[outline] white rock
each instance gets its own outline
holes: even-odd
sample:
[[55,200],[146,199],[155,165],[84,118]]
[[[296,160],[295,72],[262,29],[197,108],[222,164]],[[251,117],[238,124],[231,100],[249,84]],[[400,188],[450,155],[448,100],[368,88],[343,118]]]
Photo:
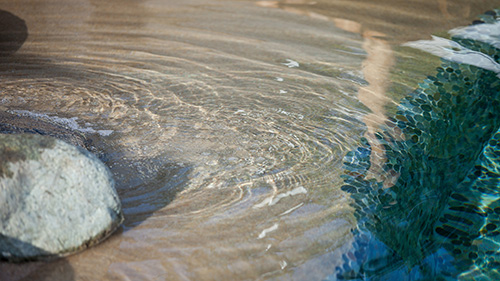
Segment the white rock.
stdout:
[[50,137],[31,134],[0,136],[0,257],[12,261],[32,260],[65,255],[78,251],[99,242],[113,232],[123,220],[120,201],[116,192],[111,174],[106,166],[92,154],[82,149]]

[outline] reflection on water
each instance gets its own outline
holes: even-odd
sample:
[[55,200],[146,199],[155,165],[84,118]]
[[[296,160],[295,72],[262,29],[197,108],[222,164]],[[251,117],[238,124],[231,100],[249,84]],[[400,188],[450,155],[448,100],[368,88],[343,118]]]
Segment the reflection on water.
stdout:
[[[21,0],[0,2],[0,7],[24,19],[30,34],[25,44],[12,56],[0,58],[0,105],[12,111],[23,110],[71,123],[73,127],[90,133],[96,152],[111,167],[127,218],[122,229],[103,244],[63,260],[46,264],[0,265],[0,280],[50,279],[56,275],[72,280],[237,280],[252,279],[321,280],[335,276],[336,268],[345,265],[344,258],[360,240],[350,231],[357,226],[356,210],[350,204],[350,194],[342,190],[343,156],[356,147],[361,136],[376,140],[374,134],[383,122],[387,105],[399,102],[385,95],[395,78],[391,70],[398,67],[399,44],[408,40],[428,38],[432,31],[441,31],[470,22],[475,15],[492,8],[489,1],[450,3],[443,1],[420,1],[418,5],[396,5],[392,2],[372,4],[361,1],[300,3],[230,1],[172,1],[148,0],[106,1],[80,0],[58,1]],[[376,176],[383,168],[381,164],[378,169],[370,172]],[[386,159],[380,153],[380,164]]]
[[[498,269],[498,215],[495,209],[499,204],[498,189],[498,145],[500,118],[498,114],[500,81],[496,67],[500,57],[500,50],[494,46],[498,41],[499,29],[496,12],[491,11],[482,18],[486,22],[467,29],[455,30],[452,40],[440,39],[431,41],[424,45],[420,42],[408,44],[435,53],[441,50],[443,62],[434,76],[428,76],[411,95],[403,99],[394,118],[390,118],[387,127],[376,134],[385,149],[386,158],[382,168],[389,174],[397,174],[394,185],[388,188],[381,182],[371,178],[366,174],[371,165],[380,165],[371,161],[370,144],[364,139],[363,145],[347,155],[345,164],[347,169],[343,189],[352,194],[359,228],[355,232],[355,253],[346,254],[346,266],[340,269],[339,277],[368,279],[391,278],[434,279],[479,278],[483,280],[497,280],[500,276]],[[349,255],[356,256],[356,260],[349,260]],[[449,42],[447,46],[442,46],[441,41]],[[464,30],[475,30],[475,35]],[[470,59],[481,56],[482,60]]]

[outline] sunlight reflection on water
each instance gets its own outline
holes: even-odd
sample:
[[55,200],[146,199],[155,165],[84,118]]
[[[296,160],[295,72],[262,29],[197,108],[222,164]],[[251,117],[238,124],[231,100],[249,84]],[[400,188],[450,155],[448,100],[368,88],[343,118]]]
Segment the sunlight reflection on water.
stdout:
[[[98,152],[114,174],[126,217],[122,230],[104,243],[85,252],[48,265],[0,265],[0,278],[7,280],[60,280],[56,273],[63,271],[64,280],[241,280],[245,279],[320,280],[332,275],[343,262],[341,256],[349,250],[356,221],[348,193],[341,191],[344,155],[356,147],[361,136],[374,139],[374,131],[385,121],[388,110],[415,85],[400,77],[426,77],[411,69],[404,75],[394,70],[401,61],[423,57],[436,63],[433,57],[402,50],[399,44],[411,39],[425,39],[433,32],[443,32],[452,27],[469,23],[473,17],[491,7],[491,3],[471,5],[467,0],[446,9],[432,1],[414,5],[429,13],[423,21],[411,6],[378,3],[375,8],[379,13],[370,13],[371,3],[287,2],[261,1],[173,1],[47,1],[1,1],[0,8],[10,11],[26,21],[29,33],[26,43],[11,57],[1,58],[0,75],[1,82],[0,105],[10,110],[23,110],[69,121],[76,128],[89,133]],[[372,175],[381,174],[374,164]],[[400,13],[413,20],[400,20]],[[380,20],[380,14],[387,16],[387,21]]]

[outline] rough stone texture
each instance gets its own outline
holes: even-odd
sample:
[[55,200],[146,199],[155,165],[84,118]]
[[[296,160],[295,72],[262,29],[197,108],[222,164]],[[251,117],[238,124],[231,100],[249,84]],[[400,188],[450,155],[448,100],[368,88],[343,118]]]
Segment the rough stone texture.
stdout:
[[69,254],[80,250],[99,242],[115,230],[123,220],[121,205],[114,186],[114,182],[107,167],[89,152],[53,138],[34,134],[0,135],[0,258],[12,261],[34,260]]

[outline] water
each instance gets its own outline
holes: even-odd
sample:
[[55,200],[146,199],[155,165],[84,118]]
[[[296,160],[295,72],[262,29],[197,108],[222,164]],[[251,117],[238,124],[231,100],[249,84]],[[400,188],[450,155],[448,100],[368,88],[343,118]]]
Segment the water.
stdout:
[[[374,3],[369,1],[138,1],[1,1],[0,8],[26,20],[28,39],[14,55],[0,58],[0,106],[22,114],[43,115],[90,134],[97,153],[110,168],[116,180],[126,219],[122,228],[107,241],[85,252],[52,262],[15,265],[0,263],[0,280],[334,280],[342,273],[383,256],[382,266],[392,260],[385,256],[387,246],[398,254],[391,267],[383,266],[363,278],[418,279],[425,275],[414,264],[454,264],[446,249],[419,247],[423,251],[406,252],[382,239],[383,235],[363,225],[374,216],[358,216],[368,211],[356,207],[356,198],[346,188],[344,156],[358,148],[363,137],[369,140],[371,151],[378,152],[365,176],[383,184],[385,190],[400,184],[398,173],[384,170],[386,149],[377,145],[375,136],[388,117],[396,115],[397,105],[442,64],[438,57],[401,44],[429,38],[431,34],[446,36],[446,30],[470,24],[479,14],[496,7],[494,1],[471,2],[423,1]],[[407,213],[376,213],[375,217],[397,218],[402,224],[425,206],[451,204],[440,194],[408,203]],[[481,161],[481,148],[468,162]],[[463,167],[460,177],[474,165]]]
[[[350,254],[358,257],[354,266],[347,266],[343,276],[373,279],[394,277],[397,271],[414,279],[425,279],[455,280],[457,276],[464,280],[496,280],[500,277],[498,257],[498,214],[500,201],[498,195],[499,164],[498,159],[498,113],[500,84],[498,67],[499,49],[493,46],[499,41],[500,27],[496,17],[497,11],[483,16],[486,23],[461,29],[454,30],[452,40],[434,37],[432,41],[407,43],[412,46],[425,49],[433,53],[441,53],[442,63],[434,75],[427,77],[416,90],[402,100],[394,117],[388,119],[387,125],[378,131],[369,143],[365,138],[363,145],[347,154],[345,164],[347,171],[344,176],[345,184],[342,189],[352,194],[359,228],[355,230],[355,252]],[[380,180],[369,177],[370,165],[379,163],[371,148],[375,146],[383,146],[384,157],[381,169],[390,176]],[[481,39],[470,40],[479,34],[483,35]]]

